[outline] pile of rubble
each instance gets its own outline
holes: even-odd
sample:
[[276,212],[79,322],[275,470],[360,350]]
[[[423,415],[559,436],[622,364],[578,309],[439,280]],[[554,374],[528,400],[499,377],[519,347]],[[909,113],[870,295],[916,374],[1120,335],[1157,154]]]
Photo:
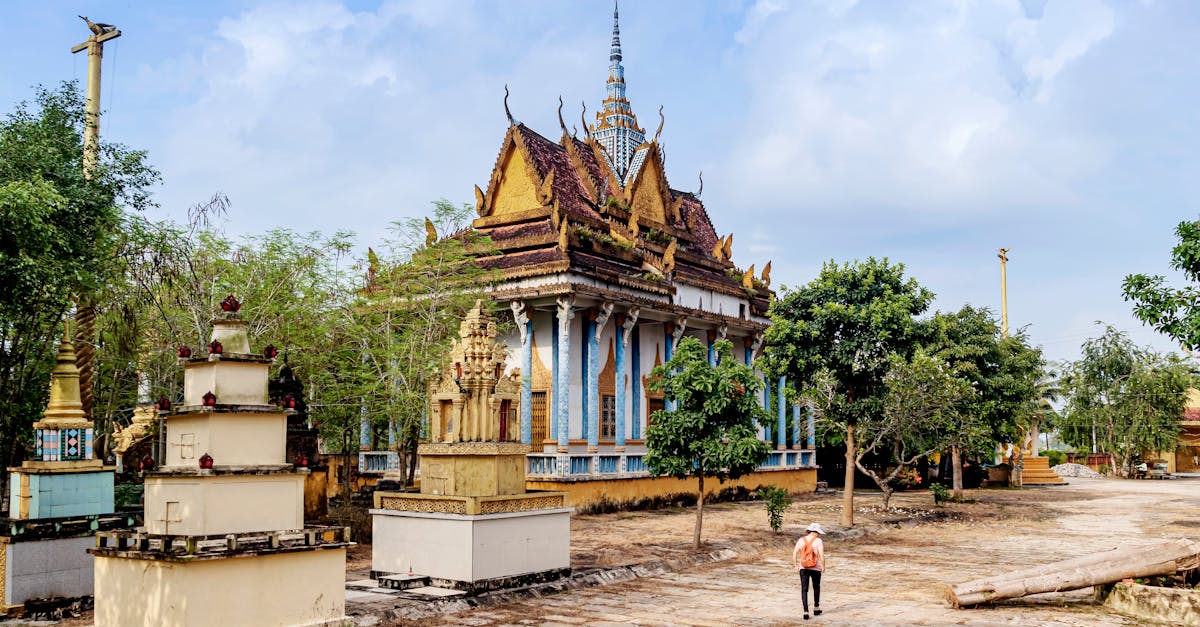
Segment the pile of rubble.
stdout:
[[1086,466],[1074,463],[1064,463],[1052,467],[1051,470],[1061,477],[1096,478],[1102,477],[1102,475]]

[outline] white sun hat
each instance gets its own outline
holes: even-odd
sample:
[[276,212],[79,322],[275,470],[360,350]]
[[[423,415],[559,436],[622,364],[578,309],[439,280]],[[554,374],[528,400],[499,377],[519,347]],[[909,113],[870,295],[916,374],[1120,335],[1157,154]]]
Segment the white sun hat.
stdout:
[[823,536],[825,533],[822,527],[819,523],[814,522],[807,527],[806,532],[812,532],[814,531]]

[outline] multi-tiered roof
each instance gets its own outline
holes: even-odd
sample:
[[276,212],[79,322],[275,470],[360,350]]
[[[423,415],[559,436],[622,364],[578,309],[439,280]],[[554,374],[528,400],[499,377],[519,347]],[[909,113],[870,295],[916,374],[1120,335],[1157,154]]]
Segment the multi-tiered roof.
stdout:
[[[738,268],[730,260],[733,235],[719,236],[700,198],[700,194],[671,188],[666,178],[663,151],[659,138],[663,121],[653,137],[647,141],[626,96],[626,86],[615,10],[606,100],[582,139],[566,129],[560,99],[559,116],[562,135],[556,143],[509,116],[510,123],[485,191],[476,186],[477,219],[472,226],[492,239],[500,254],[482,259],[484,266],[500,270],[507,280],[573,271],[590,275],[607,283],[661,295],[673,295],[681,283],[751,300],[751,315],[765,315],[769,283],[769,268],[759,278]],[[737,317],[740,312],[722,312]]]

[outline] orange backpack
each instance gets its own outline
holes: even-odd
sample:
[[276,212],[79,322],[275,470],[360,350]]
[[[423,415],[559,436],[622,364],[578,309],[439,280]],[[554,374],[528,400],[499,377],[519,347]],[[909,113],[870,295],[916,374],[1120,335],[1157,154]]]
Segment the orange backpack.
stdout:
[[800,564],[802,568],[810,569],[816,567],[818,563],[818,556],[813,545],[814,539],[810,536],[805,536],[800,554]]

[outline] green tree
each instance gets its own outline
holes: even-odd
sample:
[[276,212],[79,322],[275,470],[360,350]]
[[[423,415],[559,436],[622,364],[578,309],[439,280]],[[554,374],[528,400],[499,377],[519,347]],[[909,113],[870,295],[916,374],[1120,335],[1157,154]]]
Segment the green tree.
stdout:
[[1124,299],[1134,303],[1134,315],[1143,322],[1164,333],[1182,344],[1186,350],[1194,350],[1200,347],[1200,290],[1196,285],[1200,280],[1200,223],[1193,221],[1182,221],[1176,228],[1178,242],[1172,251],[1171,267],[1182,273],[1189,284],[1183,287],[1171,287],[1162,275],[1133,274],[1126,277],[1123,283]]
[[1036,433],[1045,411],[1032,406],[1037,392],[1037,381],[1046,377],[1040,349],[1031,347],[1023,329],[1004,339],[998,324],[989,310],[967,305],[955,312],[935,314],[930,321],[930,333],[925,345],[935,354],[946,360],[957,376],[967,381],[977,393],[964,398],[949,428],[947,444],[951,453],[954,498],[962,498],[962,455],[982,456],[990,454],[1000,442],[1019,440],[1025,433]]
[[1180,417],[1185,406],[1187,390],[1195,385],[1195,377],[1189,366],[1176,356],[1159,354],[1136,346],[1127,336],[1108,325],[1100,337],[1088,340],[1082,345],[1082,357],[1070,366],[1063,380],[1063,388],[1067,401],[1061,422],[1064,441],[1074,446],[1111,454],[1113,474],[1128,473],[1131,458],[1142,452],[1173,451],[1179,443]]
[[158,181],[158,173],[146,165],[144,153],[106,142],[100,144],[100,161],[94,177],[85,180],[82,170],[83,103],[75,83],[65,83],[56,89],[37,88],[33,102],[22,102],[0,122],[0,380],[0,464],[7,467],[21,460],[32,436],[31,425],[44,409],[55,340],[60,336],[62,317],[69,307],[71,297],[101,286],[112,276],[116,238],[123,208],[136,211],[152,205],[149,189]]
[[470,205],[456,205],[444,199],[434,202],[432,218],[412,218],[393,224],[392,235],[378,253],[370,251],[365,264],[368,281],[344,312],[348,320],[346,341],[363,361],[357,397],[362,400],[362,413],[374,428],[392,434],[409,484],[414,480],[417,446],[427,412],[428,386],[457,336],[459,322],[499,275],[476,262],[495,248],[487,237],[468,227],[474,210]]
[[751,368],[732,359],[732,343],[723,340],[714,343],[717,365],[710,364],[705,346],[696,338],[684,337],[670,360],[652,370],[650,388],[673,400],[675,409],[655,411],[647,431],[645,463],[652,474],[680,478],[697,477],[698,485],[694,546],[700,548],[704,506],[704,481],[711,476],[721,482],[739,477],[757,468],[769,455],[769,445],[758,438],[756,425],[766,423],[768,416],[758,403],[756,394],[762,385]]
[[[961,405],[976,394],[968,382],[959,378],[943,360],[919,348],[909,361],[895,357],[885,380],[886,391],[881,414],[862,418],[857,422],[859,444],[854,463],[860,471],[872,478],[883,493],[883,508],[888,509],[893,489],[889,483],[920,459],[944,448],[948,440],[958,435]],[[881,474],[861,463],[864,457],[890,446],[893,466],[888,472]]]
[[859,421],[880,415],[886,390],[884,379],[895,356],[908,360],[921,341],[924,330],[917,318],[926,311],[934,295],[904,274],[904,265],[873,258],[840,265],[827,261],[818,277],[804,287],[784,291],[769,310],[774,325],[767,331],[764,368],[774,374],[784,374],[797,388],[819,397],[814,403],[823,419],[846,444],[846,471],[842,525],[853,526],[853,495],[856,452],[856,426]]

